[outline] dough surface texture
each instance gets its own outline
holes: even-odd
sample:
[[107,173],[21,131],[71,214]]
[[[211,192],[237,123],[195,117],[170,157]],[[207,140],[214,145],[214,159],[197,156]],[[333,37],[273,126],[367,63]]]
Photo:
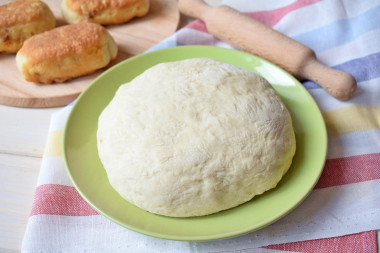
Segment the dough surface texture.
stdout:
[[196,58],[176,62],[162,63],[150,68],[130,82],[121,86],[112,100],[99,117],[97,136],[98,153],[112,186],[124,199],[137,206],[150,212],[167,216],[184,217],[207,215],[237,206],[270,189],[274,188],[290,167],[296,148],[295,138],[290,115],[275,91],[265,79],[249,71],[224,63],[207,58]]

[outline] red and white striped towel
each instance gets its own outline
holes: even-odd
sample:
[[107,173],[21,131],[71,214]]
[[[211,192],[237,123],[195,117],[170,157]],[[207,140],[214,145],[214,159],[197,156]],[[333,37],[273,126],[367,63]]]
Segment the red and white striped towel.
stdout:
[[[371,0],[269,0],[265,1],[253,0],[233,0],[217,1],[213,2],[227,4],[305,44],[315,50],[319,59],[325,64],[353,74],[358,82],[358,89],[353,99],[347,102],[336,101],[315,83],[308,81],[303,83],[317,102],[322,112],[328,129],[329,141],[327,160],[322,176],[312,193],[292,212],[272,225],[246,235],[224,240],[205,242],[184,242],[165,240],[142,235],[118,226],[96,212],[83,200],[73,186],[66,173],[62,157],[62,133],[66,118],[73,106],[69,105],[52,116],[48,141],[42,163],[33,206],[22,246],[23,252],[245,252],[377,252],[377,234],[376,230],[380,229],[380,50],[380,2]],[[180,45],[203,44],[231,48],[208,33],[203,22],[196,20],[167,39],[155,46],[152,50]]]

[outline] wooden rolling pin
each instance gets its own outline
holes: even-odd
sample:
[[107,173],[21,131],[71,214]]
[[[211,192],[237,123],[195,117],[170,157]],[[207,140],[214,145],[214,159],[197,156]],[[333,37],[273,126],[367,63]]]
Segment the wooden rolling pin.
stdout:
[[356,89],[356,81],[354,77],[348,73],[332,69],[322,64],[316,59],[316,55],[310,48],[255,20],[229,7],[224,5],[213,7],[207,5],[201,0],[178,0],[179,9],[184,14],[196,18],[202,19],[206,24],[208,31],[218,38],[229,43],[239,49],[263,58],[278,65],[296,77],[301,80],[311,80],[317,83],[321,86],[334,97],[340,100],[346,100],[350,99]]

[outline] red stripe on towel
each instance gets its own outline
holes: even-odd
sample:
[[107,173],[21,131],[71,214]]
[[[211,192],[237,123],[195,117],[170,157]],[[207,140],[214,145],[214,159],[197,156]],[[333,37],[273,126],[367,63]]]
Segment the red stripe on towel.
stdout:
[[[380,153],[368,154],[343,158],[331,159],[326,161],[326,165],[320,179],[315,188],[323,188],[372,180],[380,179]],[[35,198],[32,209],[31,215],[47,214],[52,215],[77,216],[83,216],[96,215],[98,214],[79,194],[74,187],[54,184],[44,184],[36,188]]]
[[315,188],[323,188],[366,181],[380,179],[380,153],[373,154],[368,154],[348,157],[342,158],[331,159],[327,160],[322,174],[320,179],[317,184]]
[[286,6],[277,9],[266,11],[253,12],[247,13],[247,15],[269,26],[273,26],[277,24],[281,19],[289,13],[300,8],[317,3],[318,2],[323,1],[321,0],[298,0]]
[[377,242],[376,231],[368,231],[370,232],[365,232],[343,236],[323,239],[304,241],[273,245],[267,246],[262,248],[278,250],[295,252],[314,253],[320,253],[324,252],[335,253],[347,252],[368,253],[377,253]]
[[[288,5],[277,9],[272,10],[252,12],[244,13],[251,17],[260,22],[269,26],[273,26],[279,22],[284,16],[291,12],[295,10],[303,7],[309,5],[322,1],[323,0],[298,0]],[[208,32],[207,28],[204,22],[198,19],[185,26],[188,28],[194,29],[203,32]]]
[[99,215],[79,194],[74,187],[61,185],[51,184],[45,184],[41,185],[36,189],[34,202],[32,207],[31,216],[35,215],[44,214],[54,215],[75,216],[80,216]]

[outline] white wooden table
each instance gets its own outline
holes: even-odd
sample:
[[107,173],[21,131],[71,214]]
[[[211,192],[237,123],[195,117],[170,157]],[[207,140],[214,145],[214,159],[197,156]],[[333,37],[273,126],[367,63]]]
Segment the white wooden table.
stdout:
[[47,137],[51,114],[61,108],[37,109],[19,108],[0,105],[0,211],[0,252],[19,252],[21,247],[22,240],[33,201],[33,198],[39,172],[42,157]]

